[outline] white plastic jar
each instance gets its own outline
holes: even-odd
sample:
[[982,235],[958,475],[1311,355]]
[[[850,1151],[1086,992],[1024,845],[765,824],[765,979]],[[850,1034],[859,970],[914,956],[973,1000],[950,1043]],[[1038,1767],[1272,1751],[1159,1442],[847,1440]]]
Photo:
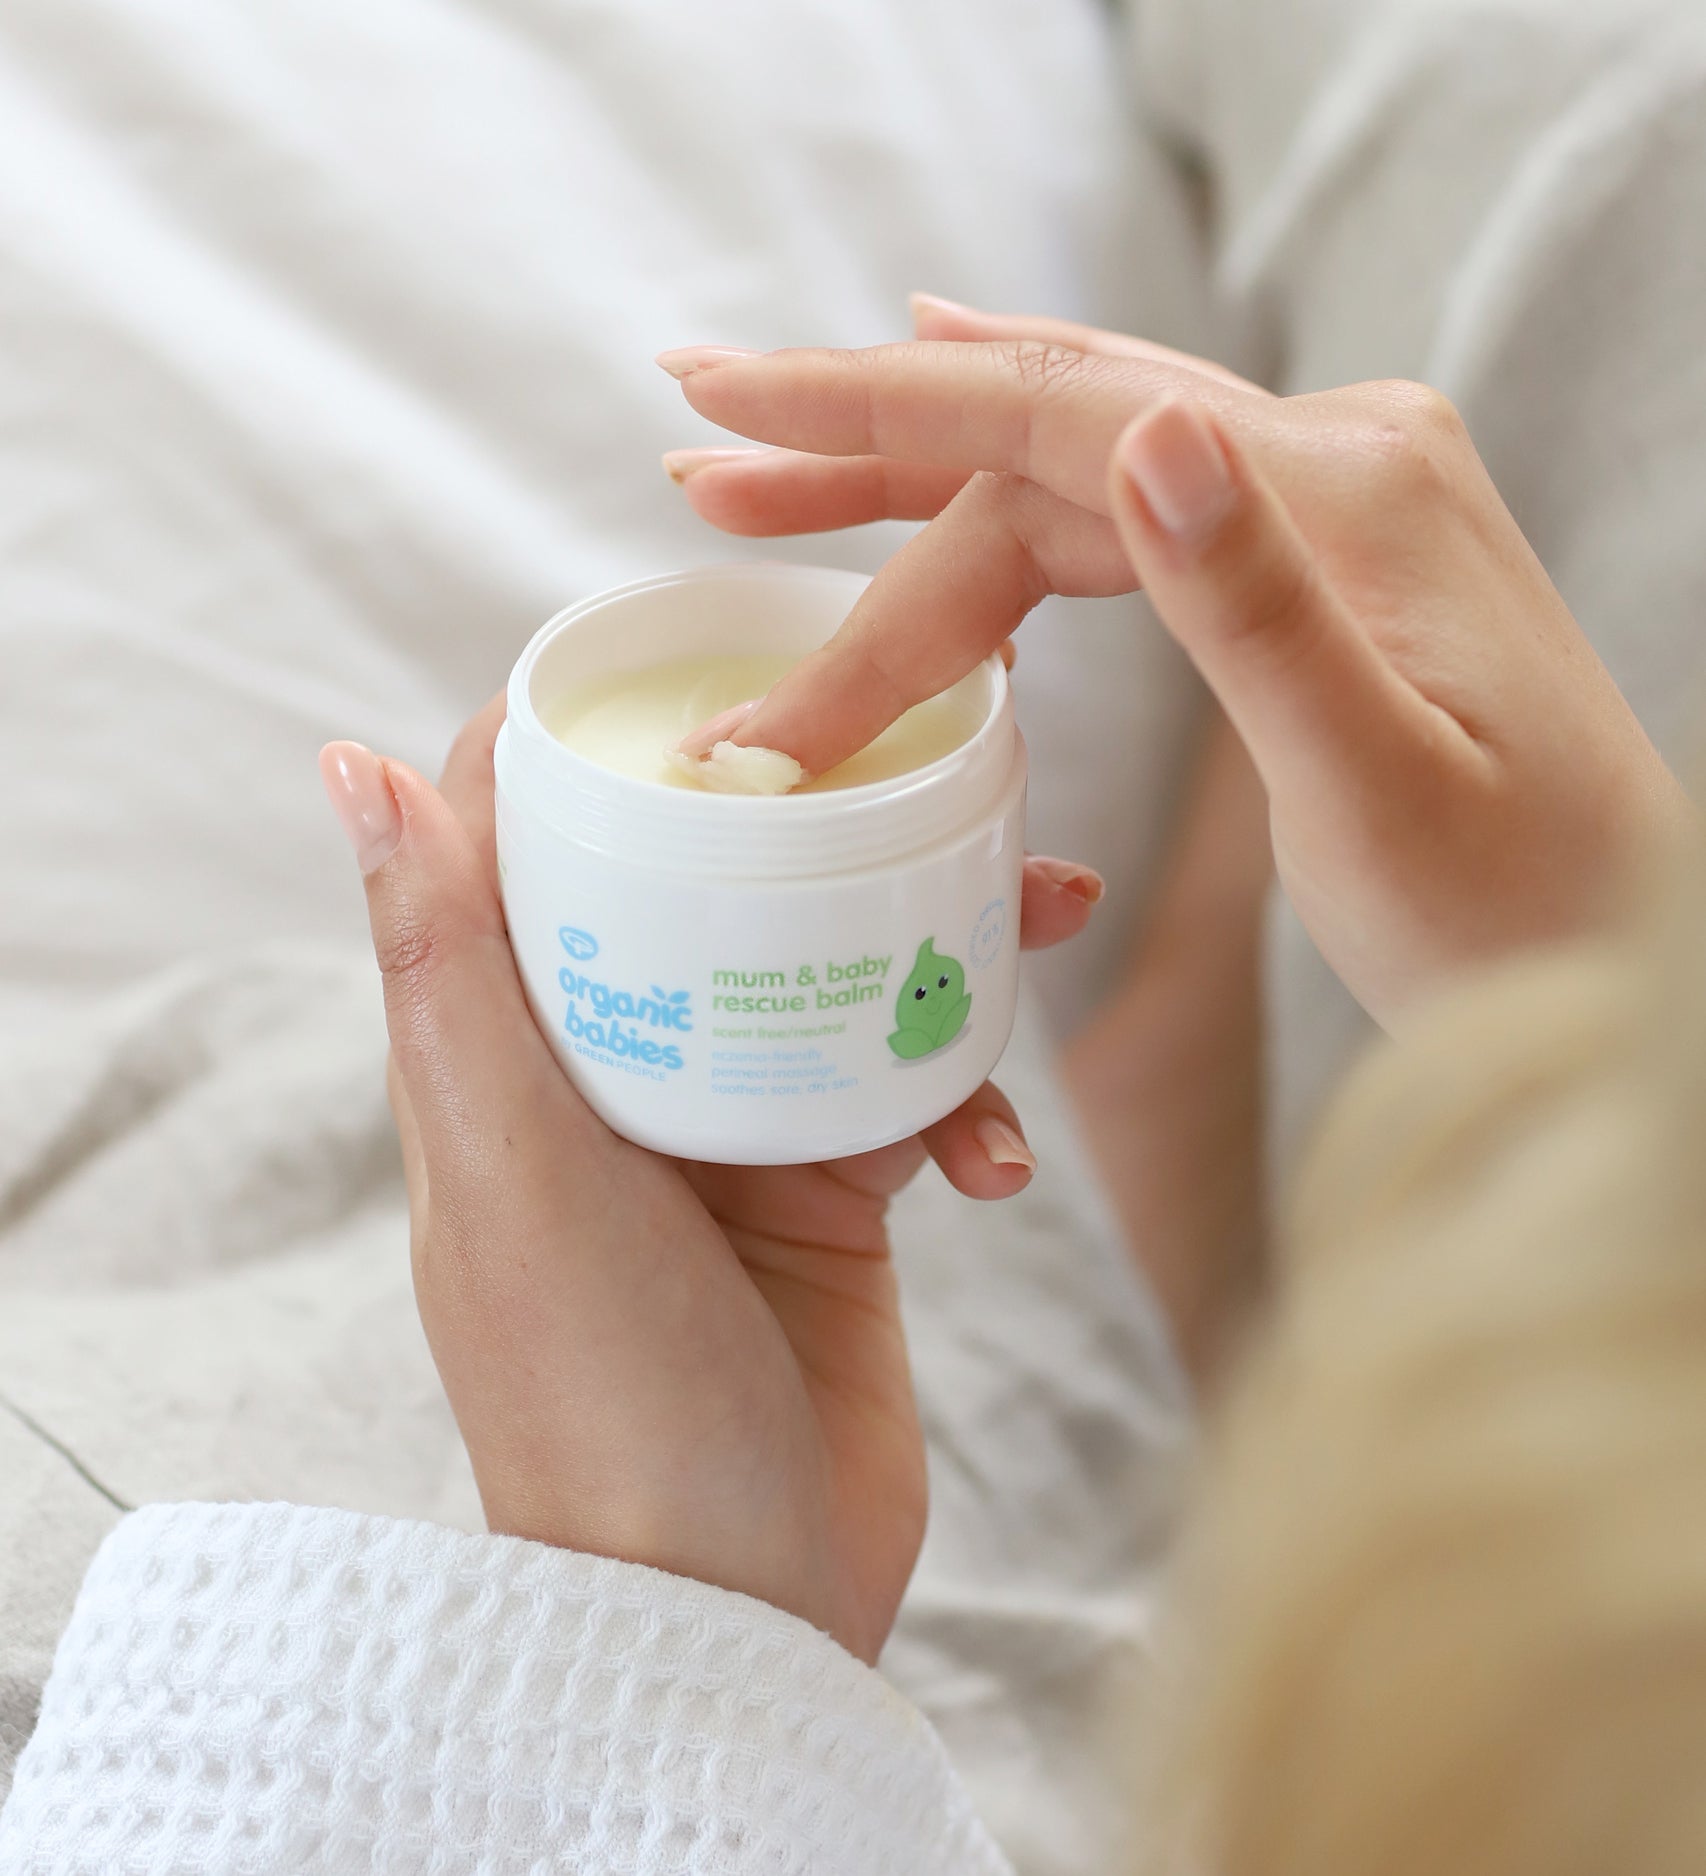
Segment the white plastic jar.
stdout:
[[498,858],[510,938],[533,1013],[570,1078],[607,1125],[638,1144],[679,1157],[739,1164],[806,1162],[863,1152],[905,1138],[945,1116],[982,1085],[1007,1044],[1016,1001],[1026,762],[1005,670],[994,656],[966,681],[978,706],[976,730],[950,753],[891,780],[824,792],[765,797],[709,793],[616,774],[568,748],[546,727],[564,698],[598,680],[680,659],[721,654],[805,654],[833,634],[868,582],[845,571],[762,562],[657,577],[592,597],[558,614],[534,637],[514,669],[495,757]]

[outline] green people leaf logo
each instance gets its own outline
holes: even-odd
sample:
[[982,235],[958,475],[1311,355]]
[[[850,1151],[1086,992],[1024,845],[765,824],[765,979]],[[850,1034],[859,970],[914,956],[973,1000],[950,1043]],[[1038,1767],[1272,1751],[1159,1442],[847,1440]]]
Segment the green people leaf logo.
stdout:
[[920,945],[913,967],[898,993],[895,1016],[896,1029],[886,1040],[893,1053],[904,1061],[920,1058],[950,1043],[963,1029],[973,998],[966,992],[963,966],[936,951],[932,937]]

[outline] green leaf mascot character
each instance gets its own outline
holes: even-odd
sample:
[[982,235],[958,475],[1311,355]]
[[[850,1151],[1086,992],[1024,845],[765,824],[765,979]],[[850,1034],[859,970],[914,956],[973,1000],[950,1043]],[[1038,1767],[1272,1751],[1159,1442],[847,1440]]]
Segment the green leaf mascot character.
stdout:
[[905,1061],[920,1058],[950,1043],[962,1030],[973,999],[965,989],[965,975],[961,964],[936,952],[933,939],[927,938],[920,946],[911,971],[898,993],[895,1017],[896,1029],[887,1039],[893,1053]]

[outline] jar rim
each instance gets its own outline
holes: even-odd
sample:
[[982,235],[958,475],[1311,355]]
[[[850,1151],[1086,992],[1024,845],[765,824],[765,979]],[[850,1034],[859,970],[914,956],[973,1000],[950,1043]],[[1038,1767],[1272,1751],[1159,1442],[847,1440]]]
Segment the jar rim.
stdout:
[[770,637],[793,637],[800,656],[828,638],[869,584],[869,577],[849,570],[776,561],[722,563],[656,575],[585,597],[556,613],[536,632],[512,669],[496,759],[500,793],[579,843],[627,858],[682,870],[774,878],[866,867],[929,845],[977,816],[1004,789],[1019,742],[1005,664],[994,653],[974,669],[983,678],[985,707],[975,730],[954,748],[901,776],[813,794],[751,797],[685,789],[616,772],[567,747],[547,729],[534,694],[542,659],[599,615],[707,592],[793,598],[802,624],[797,631],[782,625],[778,612],[765,622]]

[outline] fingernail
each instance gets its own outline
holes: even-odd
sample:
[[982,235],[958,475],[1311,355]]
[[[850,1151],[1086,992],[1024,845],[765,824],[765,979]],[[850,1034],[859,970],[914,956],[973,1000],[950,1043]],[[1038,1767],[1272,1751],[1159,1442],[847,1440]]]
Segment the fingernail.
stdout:
[[1224,449],[1204,418],[1188,404],[1166,403],[1127,430],[1119,446],[1120,463],[1164,531],[1183,541],[1199,541],[1212,534],[1230,512],[1237,497]]
[[987,1116],[977,1122],[974,1128],[974,1135],[988,1160],[996,1166],[1019,1165],[1029,1172],[1035,1172],[1037,1162],[1021,1135],[1008,1123],[996,1116]]
[[402,815],[380,759],[365,747],[355,742],[333,742],[320,753],[320,768],[327,795],[354,852],[364,877],[386,861],[395,850],[402,835]]
[[974,314],[977,309],[941,296],[923,292],[914,292],[908,295],[909,307],[915,318],[922,312],[934,310],[956,315]]
[[705,345],[667,350],[657,355],[655,362],[673,377],[682,380],[696,371],[735,359],[757,356],[757,352],[750,348]]
[[734,705],[683,736],[675,746],[676,752],[693,757],[706,756],[715,744],[728,738],[756,711],[761,700],[753,699]]
[[1104,878],[1093,869],[1051,856],[1028,856],[1026,864],[1061,889],[1074,893],[1092,907],[1101,901],[1106,891]]
[[764,455],[767,451],[760,449],[707,447],[676,450],[664,453],[661,460],[665,473],[678,485],[683,484],[695,473],[714,464]]

